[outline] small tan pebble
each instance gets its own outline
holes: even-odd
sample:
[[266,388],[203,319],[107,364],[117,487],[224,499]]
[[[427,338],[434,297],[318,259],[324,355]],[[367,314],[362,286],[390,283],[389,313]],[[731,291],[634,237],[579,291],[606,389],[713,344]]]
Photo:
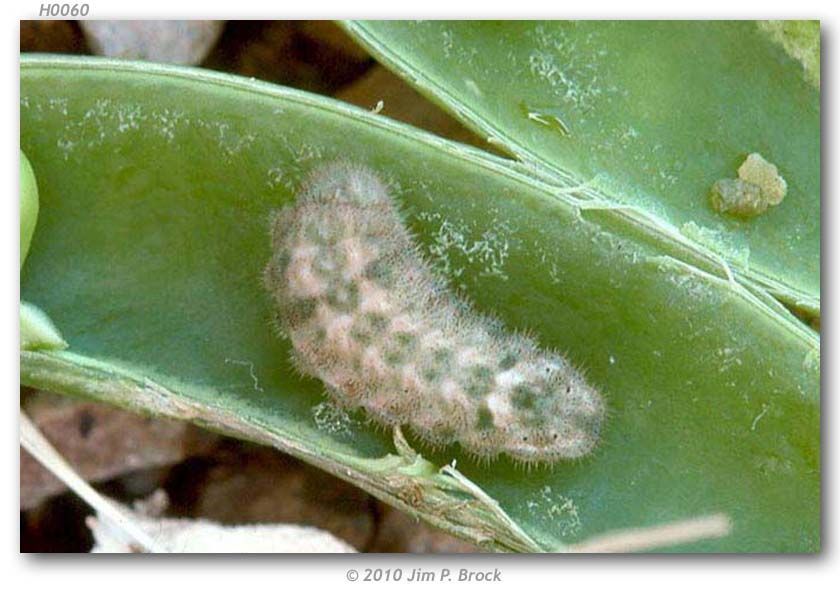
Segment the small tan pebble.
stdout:
[[758,186],[738,179],[721,179],[712,186],[711,200],[712,206],[717,212],[744,216],[750,216],[762,213],[766,210],[767,204],[762,198],[761,191]]
[[777,167],[766,160],[758,153],[751,153],[738,169],[738,179],[727,178],[716,181],[712,187],[709,198],[713,209],[719,213],[747,217],[755,216],[764,213],[769,207],[780,204],[787,192],[787,182],[779,175]]
[[787,192],[787,185],[785,180],[779,175],[777,167],[766,160],[758,153],[751,153],[738,170],[739,179],[748,183],[754,184],[760,188],[762,197],[768,205],[774,206],[780,204]]

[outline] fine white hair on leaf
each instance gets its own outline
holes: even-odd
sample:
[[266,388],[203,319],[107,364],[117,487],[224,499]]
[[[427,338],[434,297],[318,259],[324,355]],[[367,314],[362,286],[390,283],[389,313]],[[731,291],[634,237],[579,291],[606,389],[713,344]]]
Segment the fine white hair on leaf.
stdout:
[[387,186],[370,169],[347,163],[331,163],[312,172],[301,188],[294,203],[274,213],[271,228],[272,257],[264,272],[264,285],[274,300],[276,324],[280,333],[292,342],[294,363],[303,374],[320,378],[333,401],[345,409],[363,408],[371,419],[384,426],[406,426],[433,448],[458,442],[468,453],[482,460],[504,454],[523,464],[548,463],[585,456],[596,447],[606,410],[602,396],[560,352],[540,348],[532,336],[506,330],[500,322],[480,313],[433,270],[404,222]]

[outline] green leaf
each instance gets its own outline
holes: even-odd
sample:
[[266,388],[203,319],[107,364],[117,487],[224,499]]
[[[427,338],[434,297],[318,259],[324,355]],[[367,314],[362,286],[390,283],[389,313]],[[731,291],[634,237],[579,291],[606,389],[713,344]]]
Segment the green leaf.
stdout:
[[[557,178],[565,186],[583,185],[595,194],[643,212],[668,236],[689,238],[722,255],[738,281],[761,287],[804,313],[820,315],[820,115],[818,22],[768,23],[711,21],[698,22],[592,21],[570,22],[378,21],[346,23],[347,28],[379,59],[477,131],[529,165],[541,176]],[[710,188],[719,179],[735,177],[738,166],[754,151],[775,164],[789,186],[783,203],[757,218],[745,220],[717,214],[709,203]]]
[[[734,526],[729,536],[672,547],[692,551],[814,552],[820,545],[819,338],[766,295],[729,280],[713,253],[663,234],[632,212],[596,209],[517,165],[325,98],[212,72],[139,63],[63,57],[21,59],[21,145],[38,171],[42,206],[38,232],[22,275],[22,297],[43,307],[60,327],[72,351],[21,353],[21,379],[24,384],[115,403],[154,414],[177,417],[277,447],[309,461],[438,526],[495,550],[556,550],[608,531],[724,513]],[[368,426],[362,415],[337,413],[325,400],[321,383],[297,375],[288,361],[290,346],[271,332],[269,300],[259,281],[269,254],[268,221],[271,210],[291,202],[301,179],[311,168],[337,158],[353,159],[378,171],[388,182],[427,255],[481,311],[498,315],[511,328],[534,330],[542,344],[564,350],[607,396],[610,414],[599,450],[586,459],[528,472],[504,460],[482,465],[453,447],[433,450]]]
[[22,267],[28,253],[32,237],[37,223],[38,211],[38,192],[36,180],[31,165],[21,150],[20,155],[20,266]]

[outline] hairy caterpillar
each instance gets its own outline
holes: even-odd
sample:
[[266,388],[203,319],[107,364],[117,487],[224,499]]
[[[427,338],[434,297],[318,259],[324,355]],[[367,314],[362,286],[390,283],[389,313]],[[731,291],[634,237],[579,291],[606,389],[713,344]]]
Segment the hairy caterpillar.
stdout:
[[345,408],[363,408],[372,419],[387,426],[406,425],[423,440],[436,446],[458,442],[467,451],[483,458],[504,453],[521,462],[545,463],[587,455],[597,443],[605,409],[602,397],[562,355],[539,349],[532,337],[506,331],[498,321],[476,313],[472,306],[448,289],[445,281],[432,271],[404,224],[385,186],[367,169],[337,162],[314,172],[305,183],[294,204],[275,212],[271,228],[272,257],[264,272],[264,284],[275,302],[277,327],[292,342],[294,363],[302,373],[322,379],[333,399]]

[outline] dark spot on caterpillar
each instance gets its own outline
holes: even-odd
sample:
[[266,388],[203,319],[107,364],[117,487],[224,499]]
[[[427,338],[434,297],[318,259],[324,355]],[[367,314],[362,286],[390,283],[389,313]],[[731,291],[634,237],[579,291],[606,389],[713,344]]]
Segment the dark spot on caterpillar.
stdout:
[[373,281],[382,280],[389,280],[393,273],[393,268],[384,260],[377,260],[367,265],[364,271],[364,277]]
[[465,391],[474,399],[480,399],[486,397],[492,390],[494,386],[493,376],[493,372],[489,367],[482,365],[471,367],[469,378],[465,386]]
[[350,334],[353,339],[358,342],[364,345],[368,345],[373,339],[372,335],[365,325],[360,323],[356,321],[351,329]]
[[349,311],[354,309],[358,306],[359,300],[359,293],[357,283],[351,282],[343,288],[331,289],[326,298],[327,303],[334,308],[343,311]]
[[534,392],[525,385],[523,384],[517,386],[513,391],[511,397],[511,402],[515,409],[522,410],[532,410],[536,407],[537,394]]
[[449,371],[452,357],[452,350],[448,348],[438,348],[432,351],[431,359],[430,363],[423,367],[421,371],[423,378],[429,382],[434,382],[438,381],[442,374]]
[[414,346],[416,339],[414,335],[406,332],[397,332],[394,337],[397,344],[401,349],[408,350]]
[[477,378],[484,380],[492,380],[493,372],[490,368],[484,365],[479,365],[472,368],[472,375]]
[[444,367],[448,367],[452,357],[452,350],[448,348],[439,348],[433,351],[433,358],[436,364]]
[[317,307],[317,301],[313,299],[301,299],[291,302],[289,309],[289,313],[288,318],[303,321],[309,320],[313,315]]
[[374,333],[384,333],[388,325],[389,321],[386,317],[378,313],[366,313],[364,318],[368,325],[370,330]]
[[271,280],[277,280],[281,278],[288,267],[290,263],[290,255],[284,254],[277,258],[276,262],[270,264],[266,273]]
[[442,372],[441,369],[434,367],[426,367],[422,369],[421,374],[422,378],[429,383],[434,383],[438,381]]
[[508,370],[516,365],[518,361],[518,357],[513,353],[506,353],[503,357],[499,363],[499,368],[504,370]]
[[384,359],[386,363],[389,367],[395,367],[399,366],[405,362],[404,358],[404,354],[399,350],[389,349],[384,354]]
[[477,411],[477,427],[482,430],[494,429],[494,421],[492,413],[486,405],[480,405]]

